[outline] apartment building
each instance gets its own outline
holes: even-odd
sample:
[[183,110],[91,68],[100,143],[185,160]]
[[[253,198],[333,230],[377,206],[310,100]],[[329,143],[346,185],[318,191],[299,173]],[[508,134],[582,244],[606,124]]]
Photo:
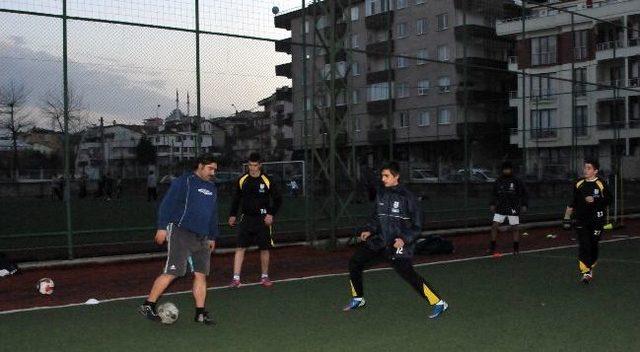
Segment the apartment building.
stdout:
[[640,0],[574,0],[570,1],[541,1],[527,5],[525,20],[519,17],[498,21],[496,28],[497,34],[517,41],[517,50],[509,60],[509,70],[525,74],[524,78],[519,75],[517,89],[510,94],[510,105],[518,109],[518,127],[512,131],[511,142],[526,154],[528,172],[533,174],[562,173],[572,164],[578,172],[581,159],[587,156],[599,157],[603,170],[610,171],[620,165],[625,176],[636,177],[640,175],[640,78]]
[[[387,157],[390,141],[394,147],[394,156],[397,160],[429,165],[441,173],[444,165],[459,166],[463,159],[465,113],[472,165],[491,166],[509,149],[508,132],[515,112],[508,105],[508,91],[515,89],[515,75],[507,71],[507,54],[513,44],[510,38],[497,36],[494,28],[496,20],[519,10],[512,2],[500,0],[467,1],[459,0],[368,0],[350,2],[350,7],[334,2],[338,12],[336,23],[332,25],[325,6],[318,4],[303,10],[299,10],[275,16],[276,27],[291,30],[291,37],[275,43],[277,51],[291,53],[292,61],[276,67],[276,74],[293,79],[294,149],[304,149],[304,118],[306,109],[308,129],[312,142],[321,147],[325,141],[326,131],[317,117],[325,112],[331,100],[330,77],[335,77],[335,87],[343,91],[336,97],[337,113],[347,114],[348,121],[343,124],[344,138],[339,138],[338,146],[347,149],[355,145],[358,155],[372,165]],[[338,42],[335,71],[332,75],[327,48],[331,30]],[[465,46],[467,62],[472,68],[468,69],[466,83],[464,68]],[[489,67],[485,71],[476,67]]]

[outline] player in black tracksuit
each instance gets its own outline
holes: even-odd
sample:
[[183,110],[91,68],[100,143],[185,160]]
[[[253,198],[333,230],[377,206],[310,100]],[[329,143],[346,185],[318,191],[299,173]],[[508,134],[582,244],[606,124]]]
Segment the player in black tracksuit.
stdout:
[[489,253],[496,254],[496,239],[499,227],[507,218],[512,231],[513,241],[513,254],[519,254],[519,235],[520,213],[526,211],[528,206],[528,197],[525,185],[522,181],[513,175],[513,168],[511,163],[507,161],[502,164],[502,175],[495,181],[490,206],[491,211],[494,213],[491,231],[491,239]]
[[238,224],[238,240],[235,253],[233,279],[230,286],[235,287],[240,287],[240,275],[246,249],[255,243],[260,250],[261,266],[262,271],[261,284],[265,287],[273,286],[268,275],[270,254],[269,249],[273,247],[272,226],[276,215],[282,203],[282,198],[279,188],[268,175],[262,173],[261,168],[260,156],[255,153],[250,156],[248,164],[249,172],[240,177],[236,182],[233,200],[230,212],[229,225],[234,228]]
[[439,297],[430,286],[413,268],[412,261],[414,242],[421,233],[422,222],[421,211],[417,198],[405,187],[398,184],[399,175],[399,168],[397,163],[392,162],[384,166],[381,173],[384,187],[380,189],[376,197],[376,204],[374,213],[362,232],[360,237],[364,242],[353,255],[349,263],[351,289],[353,298],[343,310],[347,311],[359,308],[365,305],[362,273],[365,267],[378,260],[385,260],[390,262],[395,271],[417,291],[434,308],[430,318],[436,318],[446,310],[448,306],[446,302]]
[[571,216],[574,215],[575,225],[579,243],[579,251],[578,255],[579,263],[579,270],[582,275],[581,282],[588,283],[593,279],[593,269],[596,264],[598,257],[598,246],[601,235],[606,219],[606,210],[611,201],[611,195],[605,182],[597,176],[599,164],[596,160],[587,159],[584,163],[584,177],[576,181],[573,186],[573,197],[565,212],[563,224],[565,228],[571,228]]

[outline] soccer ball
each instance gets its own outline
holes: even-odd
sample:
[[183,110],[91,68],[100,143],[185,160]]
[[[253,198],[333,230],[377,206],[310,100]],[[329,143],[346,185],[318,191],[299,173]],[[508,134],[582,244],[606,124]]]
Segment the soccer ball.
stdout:
[[38,282],[36,286],[37,291],[41,294],[46,295],[50,295],[53,293],[55,285],[53,280],[49,278],[43,278],[38,281]]
[[275,15],[279,13],[279,8],[277,6],[273,6],[272,9],[272,13]]
[[162,324],[173,324],[177,320],[179,315],[179,311],[177,307],[171,302],[167,302],[162,304],[158,306],[157,311],[159,318],[160,316]]

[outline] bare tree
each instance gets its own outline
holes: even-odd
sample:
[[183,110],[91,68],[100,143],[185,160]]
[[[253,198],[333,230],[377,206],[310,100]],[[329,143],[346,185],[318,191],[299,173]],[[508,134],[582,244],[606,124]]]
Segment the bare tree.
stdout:
[[[84,105],[82,97],[71,87],[69,87],[68,94],[68,109],[69,119],[68,123],[69,133],[71,134],[79,132],[85,128],[88,124],[88,114],[86,106]],[[65,116],[64,109],[64,97],[50,92],[44,99],[43,112],[47,115],[55,129],[57,129],[62,132],[65,132],[64,125]]]
[[28,99],[29,94],[23,84],[17,84],[12,81],[5,87],[0,89],[0,108],[2,108],[2,115],[7,115],[0,119],[0,127],[9,131],[12,142],[13,157],[12,160],[12,178],[17,177],[19,166],[18,143],[19,136],[27,129],[34,126],[28,115],[24,113],[23,108]]

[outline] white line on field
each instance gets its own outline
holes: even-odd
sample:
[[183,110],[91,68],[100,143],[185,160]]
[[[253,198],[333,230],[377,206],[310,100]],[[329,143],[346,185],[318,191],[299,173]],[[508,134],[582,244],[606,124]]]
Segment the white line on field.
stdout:
[[[598,263],[604,262],[611,263],[632,264],[640,264],[640,261],[636,260],[625,259],[605,258],[599,258]],[[557,259],[574,259],[577,257],[573,256],[563,256],[557,255],[559,256],[551,255],[533,255],[532,257],[540,258]]]
[[[16,313],[44,310],[84,306],[86,303],[73,303],[64,305],[35,307],[11,310],[4,311],[0,311],[0,315],[6,315]],[[477,256],[473,257],[446,260],[417,264],[413,266],[417,267],[421,267],[444,264],[473,261],[493,258],[490,256]],[[348,272],[325,274],[274,280],[274,283],[280,283],[291,282],[349,275]],[[576,248],[577,244],[569,245],[523,251],[520,253],[535,253],[572,248]],[[114,298],[101,300],[100,304],[104,303],[146,298],[146,295],[141,295],[137,296],[131,296]],[[640,239],[640,237],[628,237],[626,238],[619,238],[601,241],[601,243],[609,243]],[[186,291],[171,292],[163,294],[163,296],[170,296],[191,293],[191,290],[184,290]],[[367,269],[366,272],[372,272],[392,270],[391,267]],[[208,287],[208,291],[224,289],[229,288],[227,286]],[[255,283],[242,284],[242,286],[255,286],[260,285],[259,281]],[[509,256],[513,253],[504,253],[503,256]]]

